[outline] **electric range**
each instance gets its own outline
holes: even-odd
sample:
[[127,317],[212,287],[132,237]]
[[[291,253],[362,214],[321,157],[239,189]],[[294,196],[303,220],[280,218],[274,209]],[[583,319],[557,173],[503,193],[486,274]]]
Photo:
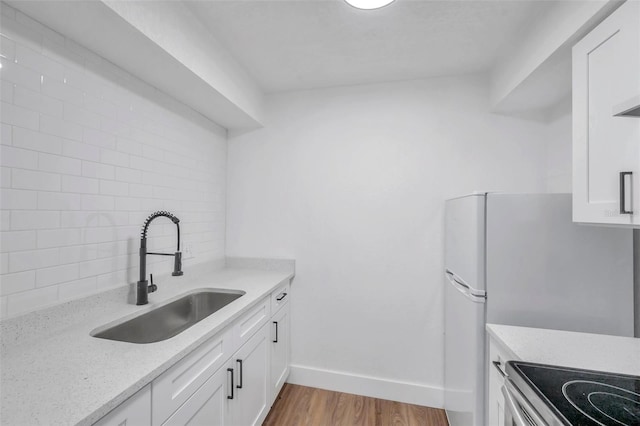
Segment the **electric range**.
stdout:
[[515,361],[510,361],[506,363],[507,377],[504,390],[506,410],[512,410],[508,415],[507,425],[518,424],[537,426],[640,426],[640,376],[634,376]]

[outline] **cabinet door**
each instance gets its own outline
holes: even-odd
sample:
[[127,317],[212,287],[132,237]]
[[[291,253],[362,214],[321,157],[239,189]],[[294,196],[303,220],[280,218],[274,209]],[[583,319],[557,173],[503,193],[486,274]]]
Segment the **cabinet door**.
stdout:
[[229,411],[229,406],[232,400],[226,397],[231,395],[230,373],[225,368],[220,368],[217,372],[206,381],[162,426],[181,426],[185,425],[194,426],[220,426],[228,424],[227,416]]
[[94,424],[94,426],[112,426],[133,425],[138,426],[151,425],[151,394],[150,385],[147,385],[131,397]]
[[[573,221],[610,224],[640,225],[640,119],[633,117],[614,117],[615,107],[640,93],[640,2],[628,1],[573,47]],[[633,210],[634,214],[621,213],[622,198],[626,199],[624,210]],[[632,176],[626,176],[621,184],[621,172],[632,172]],[[622,186],[626,189],[624,198],[621,193]]]
[[252,337],[246,342],[232,358],[234,374],[235,398],[230,405],[230,424],[240,426],[260,425],[266,417],[270,406],[268,402],[269,388],[269,356],[268,347],[269,328],[267,323]]
[[289,373],[290,351],[290,306],[288,302],[272,317],[271,340],[271,358],[270,403],[273,404],[287,378]]

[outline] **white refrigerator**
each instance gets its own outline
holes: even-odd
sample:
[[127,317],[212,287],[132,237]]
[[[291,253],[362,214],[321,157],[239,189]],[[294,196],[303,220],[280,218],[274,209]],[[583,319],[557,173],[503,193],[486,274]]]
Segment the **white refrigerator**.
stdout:
[[633,237],[630,229],[581,225],[572,223],[571,194],[521,194],[475,193],[470,195],[448,200],[445,207],[445,367],[444,371],[445,407],[451,426],[482,426],[486,424],[485,412],[487,342],[485,324],[492,323],[629,336],[633,336]]

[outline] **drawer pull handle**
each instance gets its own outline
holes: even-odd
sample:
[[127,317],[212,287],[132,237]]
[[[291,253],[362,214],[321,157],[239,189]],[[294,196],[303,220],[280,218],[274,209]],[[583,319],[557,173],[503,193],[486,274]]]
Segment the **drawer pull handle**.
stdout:
[[500,361],[494,361],[492,362],[494,366],[503,378],[506,377],[506,373],[502,370]]
[[282,301],[287,295],[287,293],[285,292],[278,295],[280,296],[275,299],[278,301]]
[[620,172],[619,177],[620,175],[620,214],[633,214],[633,209],[627,210],[626,189],[626,176],[633,177],[633,172],[627,171],[629,172]]
[[273,321],[273,324],[275,324],[275,340],[273,340],[273,343],[278,343],[278,323],[277,321]]
[[236,387],[240,390],[243,386],[243,362],[241,359],[237,359],[236,361],[239,365],[239,383]]
[[227,395],[227,399],[234,399],[234,372],[233,368],[227,368],[227,372],[232,373],[230,374],[231,378],[231,387],[230,385],[231,392],[231,396]]

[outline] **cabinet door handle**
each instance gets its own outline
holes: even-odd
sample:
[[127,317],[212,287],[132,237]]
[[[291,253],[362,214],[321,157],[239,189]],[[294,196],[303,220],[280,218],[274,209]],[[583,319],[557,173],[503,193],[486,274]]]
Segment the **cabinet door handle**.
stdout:
[[633,177],[633,172],[620,172],[620,214],[633,214],[633,209],[627,210],[626,207],[627,202],[626,201],[626,176]]
[[227,372],[232,373],[230,374],[231,378],[231,387],[230,385],[231,392],[231,396],[227,395],[227,399],[234,399],[234,370],[233,368],[229,368],[228,367]]
[[237,359],[236,361],[239,365],[239,383],[236,387],[239,389],[241,389],[243,385],[243,362],[241,359]]
[[506,373],[502,370],[500,361],[493,361],[492,363],[497,370],[503,378],[506,377]]
[[278,301],[282,301],[287,295],[287,293],[285,292],[278,295],[280,296],[275,299]]
[[278,343],[278,323],[277,321],[273,321],[273,324],[275,324],[275,340],[273,340],[273,343]]

